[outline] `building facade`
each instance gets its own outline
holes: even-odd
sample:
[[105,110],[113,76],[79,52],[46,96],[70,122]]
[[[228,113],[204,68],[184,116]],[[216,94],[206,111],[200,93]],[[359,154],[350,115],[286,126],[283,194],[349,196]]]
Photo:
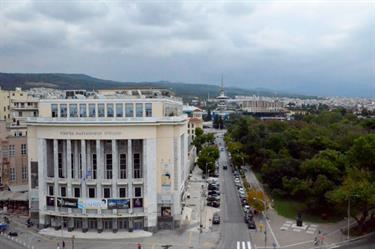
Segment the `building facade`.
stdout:
[[182,208],[181,204],[189,172],[188,151],[187,116],[182,114],[182,102],[172,97],[151,95],[153,96],[136,95],[121,93],[108,93],[100,95],[68,99],[41,100],[39,104],[39,118],[28,118],[28,146],[30,202],[30,210],[32,218],[37,219],[41,227],[52,227],[70,230],[95,231],[111,231],[143,229],[153,231],[159,228],[172,228],[180,223]]

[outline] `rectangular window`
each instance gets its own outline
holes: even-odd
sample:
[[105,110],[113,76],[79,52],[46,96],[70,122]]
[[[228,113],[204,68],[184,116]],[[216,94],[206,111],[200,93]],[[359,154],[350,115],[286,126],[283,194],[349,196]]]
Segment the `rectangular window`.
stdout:
[[126,169],[127,171],[126,166],[127,165],[126,158],[126,154],[121,154],[119,155],[119,159],[120,175],[120,179],[126,179]]
[[21,144],[21,153],[22,155],[26,155],[27,153],[27,145],[25,144]]
[[152,104],[150,103],[146,103],[145,106],[145,113],[146,117],[152,117]]
[[15,181],[16,179],[16,169],[12,167],[10,169],[10,181]]
[[96,154],[92,154],[92,165],[93,169],[91,170],[93,170],[92,175],[92,179],[96,179],[97,175],[97,158]]
[[112,154],[106,154],[106,166],[105,179],[112,179]]
[[9,155],[10,157],[14,157],[16,152],[15,147],[15,145],[9,145]]
[[114,113],[113,104],[107,104],[107,117],[114,117]]
[[67,105],[65,104],[60,104],[60,117],[67,117]]
[[69,117],[78,117],[78,113],[77,104],[69,104]]
[[111,188],[107,187],[106,187],[102,190],[105,190],[103,192],[104,196],[102,197],[107,198],[111,198]]
[[98,117],[105,117],[105,105],[103,104],[98,104]]
[[134,197],[142,197],[142,187],[138,186],[134,187]]
[[126,188],[125,187],[121,187],[120,189],[119,187],[119,197],[122,198],[126,198],[127,197],[126,192]]
[[22,179],[25,180],[26,180],[28,175],[28,171],[26,166],[23,166],[22,169]]
[[95,188],[91,187],[89,188],[88,189],[88,197],[91,198],[95,198],[96,197],[96,193]]
[[48,188],[48,194],[51,196],[55,195],[54,194],[54,186],[53,185],[49,185]]
[[53,118],[58,117],[58,105],[56,104],[51,104],[51,115]]
[[96,105],[94,104],[89,104],[89,117],[96,117]]
[[136,103],[136,117],[143,117],[143,104],[141,103]]
[[58,153],[58,172],[59,178],[64,178],[63,169],[63,162],[62,153]]
[[60,189],[60,196],[65,197],[66,197],[66,187],[65,186],[61,186]]
[[87,117],[87,108],[86,110],[87,106],[86,104],[81,104],[79,105],[80,107],[80,117]]
[[74,187],[74,197],[76,198],[80,198],[81,196],[81,191],[80,187]]
[[134,117],[134,107],[132,103],[127,103],[125,104],[126,112],[126,117]]
[[141,163],[140,154],[138,153],[134,153],[133,156],[133,167],[134,169],[133,174],[133,178],[142,178]]
[[75,178],[75,174],[74,165],[75,167],[74,159],[74,155],[75,154],[71,153],[71,178],[74,179]]
[[123,104],[121,103],[116,103],[116,117],[123,117]]

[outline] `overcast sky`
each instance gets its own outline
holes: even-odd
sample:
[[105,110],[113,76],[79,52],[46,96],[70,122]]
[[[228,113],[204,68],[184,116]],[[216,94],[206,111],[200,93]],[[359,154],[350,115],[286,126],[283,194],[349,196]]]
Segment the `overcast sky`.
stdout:
[[177,82],[219,84],[220,74],[224,75],[225,85],[250,88],[262,88],[299,93],[323,95],[364,96],[375,97],[375,0],[335,0],[313,1],[308,0],[260,1],[219,1],[215,0],[177,1],[38,1],[0,0],[0,72],[50,72],[83,73],[102,78],[123,81],[152,81],[165,80]]

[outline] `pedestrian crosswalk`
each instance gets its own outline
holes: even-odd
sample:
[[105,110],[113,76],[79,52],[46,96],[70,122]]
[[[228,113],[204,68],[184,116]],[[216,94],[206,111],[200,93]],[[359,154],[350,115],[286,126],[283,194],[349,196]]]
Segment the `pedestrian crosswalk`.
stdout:
[[237,241],[237,247],[235,248],[240,249],[252,249],[251,242],[249,241]]

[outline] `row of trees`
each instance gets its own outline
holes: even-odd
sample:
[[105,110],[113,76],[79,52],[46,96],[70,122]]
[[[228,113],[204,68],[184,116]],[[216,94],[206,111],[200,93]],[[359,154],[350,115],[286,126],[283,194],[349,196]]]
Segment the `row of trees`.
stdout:
[[291,198],[306,203],[307,211],[314,213],[337,214],[337,210],[345,212],[349,198],[352,204],[351,213],[352,217],[357,220],[359,227],[364,230],[366,221],[375,218],[375,123],[374,119],[360,120],[356,116],[340,111],[324,111],[318,114],[304,116],[301,120],[288,122],[276,121],[261,121],[246,117],[234,117],[229,125],[226,141],[234,164],[240,164],[243,157],[254,169],[260,173],[263,182],[273,194],[285,198]]
[[204,131],[200,128],[196,128],[195,131],[195,137],[192,143],[196,148],[198,156],[197,164],[204,174],[212,173],[215,172],[216,168],[216,161],[219,157],[219,150],[215,144],[214,143],[215,138],[213,133],[204,133]]

